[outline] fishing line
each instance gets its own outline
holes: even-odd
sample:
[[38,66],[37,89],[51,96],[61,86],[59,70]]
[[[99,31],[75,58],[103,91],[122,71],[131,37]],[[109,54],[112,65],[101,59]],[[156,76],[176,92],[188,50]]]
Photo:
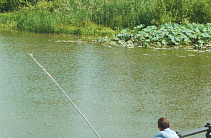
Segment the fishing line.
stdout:
[[84,119],[95,133],[98,137],[99,138],[101,138],[99,134],[97,132],[89,122],[79,109],[70,98],[66,93],[54,79],[45,69],[33,56],[33,55],[28,53],[35,62],[42,68],[45,72],[54,82],[64,94],[69,100],[77,110]]

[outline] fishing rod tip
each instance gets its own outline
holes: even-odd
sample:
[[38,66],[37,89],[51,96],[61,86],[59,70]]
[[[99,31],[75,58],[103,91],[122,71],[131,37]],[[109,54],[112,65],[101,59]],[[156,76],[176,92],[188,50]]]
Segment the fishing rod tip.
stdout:
[[27,53],[31,56],[33,56],[32,53],[30,54],[31,53]]

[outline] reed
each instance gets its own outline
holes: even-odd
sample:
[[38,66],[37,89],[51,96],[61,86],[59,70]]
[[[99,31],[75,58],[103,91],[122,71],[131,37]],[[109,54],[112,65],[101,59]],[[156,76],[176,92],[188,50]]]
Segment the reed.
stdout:
[[[152,17],[150,13],[152,13],[152,8],[151,10],[152,5],[150,1],[146,0],[115,0],[117,1],[111,0],[92,0],[86,1],[80,0],[76,0],[74,1],[69,1],[71,7],[68,12],[69,12],[74,19],[80,24],[77,25],[83,25],[83,21],[88,21],[93,22],[99,25],[103,25],[109,27],[113,28],[111,29],[116,29],[120,28],[121,29],[130,26],[135,26],[142,23],[142,24],[151,25],[150,21],[152,20]],[[68,3],[68,1],[65,2]]]
[[199,23],[203,23],[205,24],[211,22],[211,1],[209,0],[156,0],[155,5],[155,9],[153,13],[153,16],[155,24],[158,25],[164,24],[169,22],[174,23],[185,24],[189,22],[192,23],[192,22]]

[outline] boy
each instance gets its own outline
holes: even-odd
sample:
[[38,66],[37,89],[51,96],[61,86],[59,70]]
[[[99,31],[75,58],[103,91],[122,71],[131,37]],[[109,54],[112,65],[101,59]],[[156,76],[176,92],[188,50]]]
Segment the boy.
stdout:
[[170,126],[168,118],[164,117],[161,117],[158,121],[158,127],[160,131],[154,138],[179,138],[179,137],[176,133],[175,131],[169,129],[171,128],[169,128]]

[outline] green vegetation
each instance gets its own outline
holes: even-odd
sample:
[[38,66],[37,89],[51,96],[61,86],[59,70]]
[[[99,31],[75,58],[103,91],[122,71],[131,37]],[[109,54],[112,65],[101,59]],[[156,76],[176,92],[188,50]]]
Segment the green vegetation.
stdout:
[[[80,34],[90,34],[111,35],[125,28],[129,28],[128,31],[124,30],[124,33],[119,34],[117,39],[119,42],[126,41],[131,42],[125,39],[129,38],[133,43],[138,42],[146,46],[156,45],[160,46],[175,45],[182,45],[197,44],[202,45],[210,43],[210,24],[206,24],[211,22],[211,0],[1,0],[0,5],[0,10],[3,14],[0,14],[0,24],[10,26],[16,29],[46,33],[57,33]],[[145,27],[139,25],[144,23]],[[206,30],[203,30],[205,26]]]
[[[85,18],[79,16],[77,13],[80,13],[82,15],[78,10],[74,10],[75,14],[70,10],[71,6],[71,1],[50,1],[48,2],[44,0],[40,1],[37,1],[36,4],[32,5],[28,3],[18,11],[8,12],[0,14],[0,24],[3,25],[10,26],[16,29],[44,33],[57,33],[78,34],[102,34],[100,35],[111,34],[115,32],[110,28],[103,25],[95,24],[95,23],[85,19]],[[85,10],[84,13],[86,13]]]
[[127,29],[129,28],[123,29],[121,33],[112,38],[108,38],[104,39],[104,41],[111,45],[116,45],[118,44],[132,48],[134,47],[134,45],[138,46],[151,47],[151,46],[155,47],[159,47],[180,46],[189,46],[191,45],[196,47],[197,48],[204,48],[208,49],[211,45],[211,23],[207,23],[206,25],[193,23],[191,24],[182,25],[176,24],[173,25],[169,23],[166,24],[161,26],[160,28],[155,26],[150,26],[146,27],[142,24],[138,26],[133,28],[133,30]]

